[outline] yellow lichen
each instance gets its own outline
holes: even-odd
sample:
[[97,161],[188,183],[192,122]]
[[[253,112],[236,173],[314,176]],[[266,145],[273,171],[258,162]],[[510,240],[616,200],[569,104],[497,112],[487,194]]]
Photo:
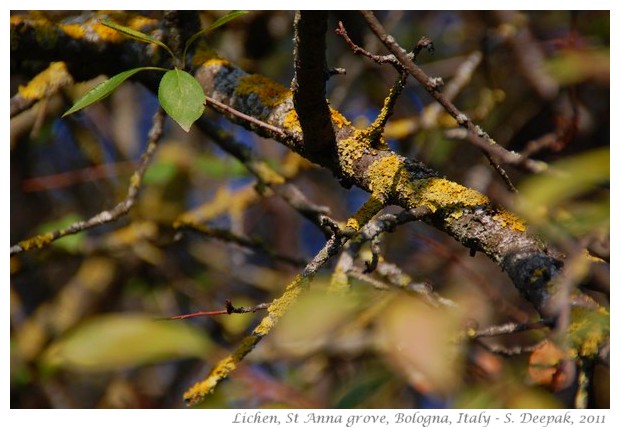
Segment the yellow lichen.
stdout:
[[352,217],[347,220],[346,227],[358,231],[367,223],[384,207],[385,203],[383,199],[379,196],[373,193],[370,197],[356,213]]
[[17,244],[25,251],[35,248],[42,248],[46,246],[53,241],[54,237],[53,233],[48,233],[39,235],[27,240],[23,240]]
[[368,173],[370,181],[370,189],[373,194],[378,195],[389,195],[401,185],[401,179],[405,179],[406,172],[404,168],[404,163],[402,159],[396,155],[390,155],[381,158],[378,160],[372,163],[368,169]]
[[141,30],[145,27],[148,26],[155,25],[159,22],[156,19],[150,18],[143,16],[136,16],[131,18],[128,22],[127,26],[135,30]]
[[83,38],[86,32],[83,26],[79,24],[63,24],[59,25],[59,27],[63,32],[74,39],[79,39]]
[[571,310],[571,321],[567,330],[571,344],[575,354],[582,357],[592,357],[597,355],[602,344],[609,338],[610,328],[610,315],[607,309],[602,307],[595,310],[575,306]]
[[285,181],[284,177],[275,171],[264,163],[260,163],[256,165],[256,171],[261,180],[268,184],[273,184],[275,185],[284,183]]
[[493,220],[500,222],[502,227],[508,227],[514,230],[523,232],[526,231],[526,226],[524,221],[514,214],[510,212],[501,209],[498,213],[493,216]]
[[66,67],[65,62],[52,62],[48,68],[36,76],[25,86],[20,86],[18,90],[19,93],[23,98],[33,100],[39,100],[55,93],[64,86],[71,84],[73,80]]
[[[230,65],[230,62],[228,60],[216,57],[212,57],[210,52],[208,53],[201,53],[201,55],[209,55],[209,57],[204,59],[205,60],[199,63],[199,64],[203,64],[204,67],[225,66]],[[196,60],[196,55],[195,58]]]
[[451,212],[449,216],[452,218],[457,219],[461,218],[464,214],[463,210],[456,210],[452,212]]
[[284,129],[293,132],[299,133],[302,131],[297,112],[294,109],[287,112],[284,117],[283,122]]
[[481,193],[458,184],[443,178],[429,178],[416,180],[412,182],[403,189],[403,193],[408,194],[413,207],[426,206],[433,211],[450,208],[472,208],[489,204],[489,199]]
[[141,186],[141,178],[140,174],[136,173],[135,173],[131,176],[130,181],[130,187],[133,188],[137,188]]
[[99,23],[95,23],[92,27],[95,33],[103,40],[107,42],[118,43],[123,42],[124,38],[121,33],[111,28],[105,26]]
[[298,275],[288,284],[283,295],[272,302],[268,309],[268,312],[272,319],[276,321],[283,316],[290,306],[297,298],[302,291],[306,289],[311,279],[309,277]]
[[240,78],[236,90],[236,94],[239,96],[245,96],[251,94],[256,94],[259,98],[261,103],[268,107],[275,107],[291,97],[291,91],[283,86],[278,84],[267,78],[261,75],[254,74]]
[[351,137],[338,141],[337,144],[338,153],[340,161],[340,167],[345,174],[349,176],[354,176],[354,166],[357,160],[362,157],[367,146],[366,141],[360,138],[359,130]]
[[351,126],[351,122],[339,112],[336,110],[330,107],[331,117],[333,125],[340,129],[344,126]]
[[218,362],[206,379],[196,384],[184,394],[184,398],[190,405],[195,404],[203,400],[206,395],[210,394],[220,381],[228,376],[231,372],[235,370],[238,364],[275,325],[307,287],[311,278],[307,276],[298,275],[286,288],[284,294],[270,305],[268,309],[268,315],[263,318],[259,324],[253,331],[251,335],[245,337],[237,349],[231,354]]
[[199,401],[205,396],[213,391],[217,384],[231,372],[236,368],[236,363],[234,358],[232,355],[220,361],[211,373],[209,377],[203,381],[196,384],[184,393],[184,399],[190,403],[190,405]]
[[530,278],[530,282],[533,283],[535,282],[543,276],[546,272],[546,268],[537,268],[532,274]]

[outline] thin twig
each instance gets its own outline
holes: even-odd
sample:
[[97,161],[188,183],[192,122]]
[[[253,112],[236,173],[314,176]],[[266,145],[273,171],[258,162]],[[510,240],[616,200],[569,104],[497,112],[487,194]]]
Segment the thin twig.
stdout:
[[231,135],[220,128],[203,116],[198,121],[198,126],[221,148],[233,156],[245,165],[249,172],[257,178],[263,186],[268,186],[277,195],[303,216],[321,229],[327,238],[333,234],[335,230],[330,226],[338,223],[327,215],[331,212],[328,207],[318,205],[310,201],[294,184],[286,182],[284,177],[275,171],[264,161],[253,155],[248,147],[236,141]]
[[540,321],[525,323],[507,323],[502,325],[492,326],[484,329],[472,330],[467,333],[467,337],[470,339],[476,339],[485,337],[489,337],[512,334],[525,331],[545,328],[549,328],[553,326],[553,321],[549,320],[540,320]]
[[[335,30],[336,34],[341,36],[352,50],[354,54],[364,56],[379,64],[384,64],[389,63],[402,73],[405,69],[398,60],[395,55],[391,54],[387,55],[375,55],[353,42],[350,38],[342,22],[339,21],[337,30]],[[426,48],[432,54],[434,50],[433,44],[430,38],[423,36],[418,42],[412,52],[406,54],[411,61],[415,62],[422,49]]]
[[545,340],[535,344],[523,346],[506,347],[501,345],[495,344],[488,344],[481,341],[478,342],[481,346],[492,353],[509,357],[511,356],[515,356],[527,353],[530,353],[539,348],[540,346]]
[[262,303],[254,306],[248,307],[233,307],[231,300],[226,300],[226,308],[223,310],[201,311],[192,313],[174,316],[161,320],[182,320],[192,318],[208,316],[226,315],[235,314],[250,313],[254,313],[260,310],[267,309],[272,303]]
[[[457,108],[440,90],[443,82],[429,77],[408,57],[406,51],[400,47],[393,37],[387,34],[382,25],[370,11],[361,11],[370,28],[407,71],[432,95],[456,121],[461,126],[469,130],[468,137],[470,141],[482,149],[491,162],[493,156],[497,156],[504,163],[518,164],[522,162],[522,157],[516,153],[508,151],[496,143],[477,125],[466,115]],[[496,162],[492,160],[492,164],[498,172],[510,190],[516,190],[506,174]],[[530,162],[522,163],[529,168]]]
[[132,161],[122,161],[116,163],[102,164],[75,170],[54,174],[29,178],[22,181],[22,190],[25,192],[34,192],[67,187],[80,183],[114,177],[121,175],[128,175],[135,171],[136,163]]
[[575,397],[575,409],[587,409],[590,393],[591,378],[593,375],[593,366],[590,360],[580,359],[579,361],[577,381],[578,388]]
[[302,260],[279,254],[266,246],[262,242],[238,235],[229,230],[210,227],[194,222],[184,220],[180,220],[174,223],[174,228],[186,228],[197,232],[206,236],[229,242],[257,251],[264,253],[273,259],[278,260],[297,267],[304,267],[307,263]]
[[156,149],[162,134],[165,115],[163,109],[159,108],[153,117],[153,123],[148,134],[147,147],[141,158],[140,163],[130,179],[130,183],[126,198],[110,210],[103,211],[85,221],[81,221],[74,223],[66,228],[43,234],[21,241],[11,247],[10,252],[11,256],[36,248],[42,248],[46,247],[53,242],[63,237],[81,232],[97,226],[112,222],[129,212],[135,202],[136,197],[141,188],[143,177]]
[[330,258],[338,252],[349,238],[341,234],[333,234],[323,247],[307,265],[301,275],[297,276],[286,288],[282,295],[271,303],[268,308],[268,313],[261,321],[251,334],[244,338],[234,352],[218,362],[206,378],[189,389],[184,395],[187,405],[195,405],[204,399],[219,383],[223,379],[229,376],[231,372],[235,370],[239,364],[273,328],[277,323],[298,299],[301,294],[305,291],[314,275]]
[[[364,226],[355,238],[345,245],[345,250],[341,255],[334,271],[335,275],[351,276],[369,283],[378,289],[385,289],[396,288],[419,295],[429,304],[435,307],[443,306],[456,307],[455,303],[436,294],[428,284],[415,282],[395,265],[379,261],[378,239],[383,232],[392,232],[399,225],[421,219],[431,212],[427,207],[421,207],[413,210],[404,210],[397,215],[387,214],[378,217]],[[373,248],[373,260],[366,264],[366,269],[362,270],[354,265],[355,260],[357,259],[361,248],[366,242],[370,242]],[[374,270],[388,281],[382,281],[368,274]],[[335,290],[344,286],[337,279],[331,285]]]
[[249,126],[256,129],[261,130],[267,135],[274,136],[282,140],[294,140],[300,143],[296,138],[283,130],[239,111],[229,106],[218,101],[210,96],[206,96],[206,102],[213,108],[220,113],[225,113],[234,116],[243,121]]
[[[471,79],[472,75],[482,60],[482,55],[480,51],[476,51],[471,54],[459,65],[450,81],[443,87],[443,93],[446,98],[451,101],[455,99],[458,94],[462,91],[465,86]],[[422,127],[427,128],[436,124],[440,111],[444,108],[436,101],[425,108],[418,123]],[[416,127],[409,132],[413,134],[416,132]]]

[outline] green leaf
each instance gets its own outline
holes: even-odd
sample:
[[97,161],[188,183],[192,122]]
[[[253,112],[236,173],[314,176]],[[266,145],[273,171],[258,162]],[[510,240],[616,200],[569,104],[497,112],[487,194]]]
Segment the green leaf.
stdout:
[[338,400],[334,408],[341,409],[351,409],[361,405],[381,388],[390,379],[390,375],[386,373],[382,374],[376,374],[364,377],[358,377],[347,390],[345,394]]
[[149,316],[136,314],[109,314],[94,318],[76,327],[46,350],[42,363],[44,369],[51,370],[58,368],[82,371],[105,371],[121,369],[170,360],[175,358],[202,357],[208,352],[212,345],[208,338],[200,331],[185,323],[176,321],[155,320]]
[[248,174],[246,167],[240,162],[233,158],[221,158],[209,155],[202,155],[195,158],[193,166],[197,171],[214,179],[223,179],[238,178],[247,176]]
[[161,47],[167,51],[172,57],[172,58],[176,58],[168,46],[162,42],[148,35],[143,33],[124,26],[120,25],[108,20],[102,20],[101,24],[105,26],[113,29],[123,34],[128,37],[145,43],[149,43],[154,44]]
[[600,82],[609,82],[610,76],[610,53],[608,49],[592,49],[588,50],[566,50],[553,57],[545,61],[546,71],[562,85],[574,85],[589,80],[597,80]]
[[240,16],[247,14],[250,11],[232,11],[219,18],[212,24],[208,27],[196,33],[189,38],[185,45],[185,48],[183,54],[184,59],[188,49],[195,40],[206,33],[213,30],[234,19]]
[[169,161],[159,161],[154,163],[148,168],[146,172],[143,180],[144,184],[155,185],[162,185],[167,183],[171,181],[177,172],[179,168],[173,162]]
[[561,160],[554,164],[552,170],[546,174],[531,177],[523,182],[520,187],[520,196],[517,207],[521,215],[534,223],[544,222],[547,218],[545,214],[582,194],[595,189],[599,184],[608,182],[610,175],[610,152],[608,147],[585,152],[579,155]]
[[107,97],[119,86],[126,80],[137,73],[144,70],[157,70],[164,71],[166,70],[158,67],[140,67],[122,72],[103,82],[93,88],[76,102],[74,104],[71,108],[62,115],[62,118],[76,112]]
[[158,97],[161,105],[168,115],[174,120],[188,133],[191,126],[202,114],[204,110],[205,96],[203,89],[196,79],[188,73],[177,68],[164,74],[159,86]]

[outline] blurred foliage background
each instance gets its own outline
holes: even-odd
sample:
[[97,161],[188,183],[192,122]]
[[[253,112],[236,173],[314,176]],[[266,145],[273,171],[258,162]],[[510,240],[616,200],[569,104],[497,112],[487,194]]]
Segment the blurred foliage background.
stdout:
[[[11,257],[11,407],[16,408],[77,407],[182,408],[182,393],[205,375],[260,320],[261,312],[169,321],[159,319],[197,311],[223,309],[228,299],[237,307],[272,301],[324,243],[323,233],[276,197],[260,197],[244,167],[217,147],[194,126],[189,134],[170,121],[135,207],[119,221],[56,241],[51,247]],[[578,257],[585,246],[600,260],[609,261],[609,174],[610,112],[609,78],[610,12],[515,12],[391,11],[376,14],[402,46],[413,46],[423,34],[434,40],[434,56],[423,53],[418,63],[430,76],[441,76],[446,83],[465,77],[454,102],[503,146],[557,166],[553,174],[534,175],[519,168],[506,167],[521,193],[516,202],[481,153],[462,139],[453,119],[433,105],[433,99],[411,78],[385,133],[392,149],[422,161],[450,179],[482,191],[498,203],[518,211],[542,238],[566,254],[576,283],[584,284],[598,301],[609,304],[609,273],[604,264]],[[318,275],[309,293],[205,403],[205,407],[333,407],[398,408],[421,407],[572,407],[575,381],[559,387],[531,369],[529,348],[546,338],[546,328],[474,341],[454,341],[466,329],[537,320],[537,314],[517,293],[507,276],[481,253],[471,258],[467,249],[439,231],[421,223],[409,223],[384,237],[381,246],[384,259],[399,266],[415,282],[424,282],[459,307],[434,309],[402,290],[378,290],[365,281],[355,281],[351,294],[336,297],[325,292],[335,261]],[[143,150],[157,99],[143,87],[129,81],[104,101],[75,116],[59,119],[72,100],[97,83],[76,84],[63,96],[57,95],[11,119],[11,243],[67,225],[112,207],[125,196],[129,178]],[[328,95],[331,105],[360,127],[372,122],[397,75],[393,69],[353,55],[334,30],[341,19],[353,40],[373,53],[386,53],[357,13],[332,11],[327,39],[329,67],[346,67],[347,75],[331,77]],[[292,11],[253,11],[210,34],[206,42],[224,58],[288,86],[293,74]],[[330,173],[210,112],[211,117],[293,181],[313,202],[329,207],[334,218],[344,221],[365,201],[364,191],[343,188]],[[261,241],[273,253],[289,257],[292,261],[173,227],[174,220],[191,211],[202,223]],[[609,407],[609,367],[595,366],[589,406]],[[11,68],[11,94],[32,77]],[[204,12],[199,15],[205,26],[224,13]]]

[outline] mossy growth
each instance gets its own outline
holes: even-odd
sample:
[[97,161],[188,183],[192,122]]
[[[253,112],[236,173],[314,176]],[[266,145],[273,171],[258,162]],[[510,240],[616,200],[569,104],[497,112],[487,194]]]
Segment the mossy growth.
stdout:
[[251,74],[243,77],[239,79],[236,89],[236,95],[241,96],[246,96],[252,94],[256,94],[263,105],[268,107],[273,108],[292,97],[291,90],[261,75],[255,74]]
[[53,233],[47,233],[45,234],[38,235],[30,239],[19,242],[18,245],[25,251],[27,251],[36,248],[41,248],[45,247],[53,241],[55,237]]
[[610,314],[608,310],[603,307],[595,309],[590,309],[576,306],[571,309],[571,321],[568,327],[567,331],[572,348],[575,354],[580,357],[594,358],[598,353],[600,348],[609,337],[610,333]]
[[86,31],[83,25],[77,24],[60,24],[59,27],[64,33],[74,39],[80,39],[84,37],[86,33]]
[[52,62],[47,69],[35,76],[27,85],[19,87],[18,92],[24,99],[35,100],[39,100],[55,93],[61,88],[72,83],[73,80],[67,69],[65,62]]
[[312,278],[311,276],[299,275],[288,284],[283,295],[272,303],[268,309],[268,313],[250,335],[244,338],[238,348],[231,354],[218,362],[206,379],[196,384],[184,394],[185,401],[190,405],[198,403],[206,396],[211,393],[220,381],[227,377],[230,373],[236,369],[237,365],[247,354],[251,352],[261,339],[263,337],[268,334],[282,316],[288,311],[292,304],[296,302],[299,296],[307,287]]
[[377,196],[376,194],[371,194],[370,198],[366,201],[362,207],[350,218],[348,220],[345,227],[358,231],[374,217],[385,205],[385,201]]
[[524,232],[527,228],[525,222],[520,218],[514,214],[505,210],[501,209],[493,216],[493,220],[500,222],[501,226],[509,228],[513,230]]

